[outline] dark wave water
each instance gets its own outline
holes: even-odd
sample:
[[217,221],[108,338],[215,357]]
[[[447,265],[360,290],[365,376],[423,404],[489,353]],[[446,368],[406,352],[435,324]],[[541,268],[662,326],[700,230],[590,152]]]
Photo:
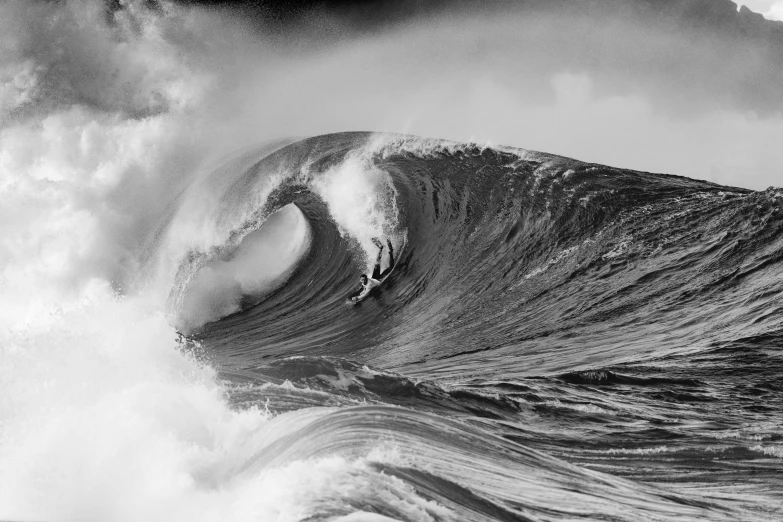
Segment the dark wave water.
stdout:
[[[191,252],[180,264],[169,301],[176,312],[198,274],[216,263],[230,263],[254,230],[263,230],[282,209],[296,209],[304,219],[288,236],[307,238],[287,270],[259,292],[244,292],[234,308],[189,327],[199,354],[217,368],[235,408],[266,407],[285,428],[243,465],[247,473],[311,462],[299,471],[305,475],[341,459],[332,485],[306,501],[306,520],[453,520],[779,520],[783,515],[783,349],[783,190],[755,192],[680,177],[623,170],[519,149],[483,147],[394,135],[347,133],[310,138],[270,151],[252,153],[226,167],[232,174],[222,187],[222,217],[231,231],[223,247]],[[355,307],[346,300],[375,253],[366,241],[373,235],[389,236],[397,247],[397,267],[382,291]]]

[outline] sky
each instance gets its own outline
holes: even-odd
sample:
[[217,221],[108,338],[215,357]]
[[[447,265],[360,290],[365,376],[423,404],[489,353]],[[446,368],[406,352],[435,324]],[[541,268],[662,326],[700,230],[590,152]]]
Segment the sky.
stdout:
[[772,20],[783,21],[783,1],[777,0],[750,0],[748,1],[735,1],[740,6],[746,6],[753,11],[764,15],[767,19]]

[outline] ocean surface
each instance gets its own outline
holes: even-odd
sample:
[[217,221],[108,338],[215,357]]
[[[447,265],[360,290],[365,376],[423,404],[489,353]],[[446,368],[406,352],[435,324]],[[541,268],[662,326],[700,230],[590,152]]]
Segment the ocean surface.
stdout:
[[[285,141],[246,150],[220,162],[201,181],[173,196],[145,241],[136,273],[145,274],[119,298],[100,299],[52,314],[51,329],[15,336],[2,375],[9,390],[0,455],[14,473],[0,472],[0,519],[57,520],[624,521],[783,520],[783,190],[752,191],[680,177],[619,169],[521,149],[449,142],[403,135],[354,132]],[[374,237],[393,242],[397,267],[381,289],[356,306],[348,299],[375,261]],[[165,313],[149,318],[147,301],[130,295],[161,294]],[[57,346],[82,346],[77,353]]]
[[[753,192],[680,177],[622,170],[540,153],[389,135],[346,133],[304,139],[274,151],[244,156],[221,198],[226,215],[245,208],[227,243],[209,251],[195,251],[180,264],[169,302],[180,312],[192,282],[217,263],[230,263],[250,231],[286,228],[285,237],[269,248],[300,250],[284,279],[256,297],[242,293],[238,307],[224,317],[182,317],[191,341],[183,343],[215,367],[233,409],[265,407],[281,427],[243,463],[243,473],[269,473],[276,468],[339,466],[339,473],[307,499],[300,518],[314,520],[374,515],[399,520],[783,520],[783,302],[783,191]],[[347,301],[361,272],[369,272],[376,254],[371,237],[389,238],[396,247],[397,268],[380,291],[356,307]],[[200,306],[215,311],[216,292],[199,292]]]

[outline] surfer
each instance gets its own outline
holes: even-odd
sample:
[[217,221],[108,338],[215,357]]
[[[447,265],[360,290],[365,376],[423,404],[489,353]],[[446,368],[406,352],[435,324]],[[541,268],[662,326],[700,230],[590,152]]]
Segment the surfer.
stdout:
[[384,247],[377,238],[373,238],[373,242],[379,249],[373,271],[371,277],[368,278],[366,274],[362,274],[360,277],[361,284],[358,295],[351,297],[351,301],[359,302],[366,298],[373,289],[380,286],[393,269],[395,265],[392,242],[387,238],[387,242],[389,253],[389,265],[382,273],[380,265],[383,249]]

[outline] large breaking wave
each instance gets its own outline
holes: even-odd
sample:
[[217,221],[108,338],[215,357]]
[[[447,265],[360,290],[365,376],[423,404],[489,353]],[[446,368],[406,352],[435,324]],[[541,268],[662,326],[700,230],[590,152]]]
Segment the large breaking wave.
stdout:
[[[238,220],[237,230],[252,230],[259,217],[295,204],[314,230],[313,244],[286,286],[242,316],[207,327],[203,335],[208,339],[241,324],[263,329],[264,335],[254,341],[268,354],[314,353],[325,354],[359,353],[386,366],[435,365],[434,360],[481,358],[480,351],[526,350],[536,362],[535,373],[615,363],[630,357],[637,361],[688,346],[706,346],[709,342],[762,333],[775,328],[774,293],[745,289],[751,297],[743,307],[726,298],[744,285],[770,284],[779,262],[780,192],[753,192],[684,178],[619,170],[539,153],[503,148],[498,149],[392,135],[369,135],[354,133],[313,138],[291,145],[261,159],[242,175],[238,191],[254,203],[259,197],[247,186],[265,186],[267,179],[276,179],[259,209]],[[374,260],[373,236],[390,237],[398,246],[399,273],[391,279],[388,291],[357,309],[344,309],[344,299],[356,285],[356,277]],[[276,342],[275,329],[287,332],[297,324],[296,346]],[[179,273],[193,273],[193,260],[207,255],[191,252]],[[543,341],[551,364],[536,356]],[[341,348],[329,349],[330,335],[339,336]],[[291,310],[284,320],[268,318],[279,310]],[[226,207],[240,210],[246,203],[230,201]],[[681,310],[695,306],[685,321]],[[408,341],[415,340],[421,351],[413,351]],[[614,330],[622,339],[612,343]]]
[[[396,135],[345,132],[245,152],[181,194],[156,233],[140,280],[153,281],[153,295],[165,296],[166,317],[181,331],[178,354],[163,316],[145,316],[150,297],[126,297],[107,308],[102,299],[68,312],[66,331],[83,349],[54,358],[38,334],[9,360],[21,373],[5,372],[11,387],[30,389],[29,357],[41,356],[33,399],[13,394],[5,440],[4,508],[8,516],[54,518],[196,518],[466,520],[618,519],[689,520],[766,516],[775,499],[756,492],[752,502],[735,480],[752,476],[764,487],[780,463],[779,412],[770,404],[778,399],[783,196],[779,191],[754,192],[678,177],[626,171],[518,149],[485,147]],[[374,237],[389,237],[397,247],[397,267],[380,294],[354,307],[346,299],[375,257]],[[692,488],[672,487],[672,473]],[[93,320],[112,326],[95,331]]]
[[[234,409],[259,408],[281,415],[271,422],[295,426],[295,431],[274,431],[236,464],[253,481],[269,472],[305,474],[302,462],[310,462],[316,475],[288,485],[324,480],[316,494],[298,498],[303,510],[292,518],[380,515],[397,519],[540,519],[573,517],[633,519],[714,519],[763,516],[769,501],[759,500],[753,514],[741,514],[747,501],[733,481],[779,462],[778,412],[764,405],[779,399],[779,350],[783,196],[779,191],[753,192],[684,178],[626,171],[528,151],[445,142],[398,135],[347,133],[307,139],[258,156],[234,171],[219,170],[226,189],[214,215],[226,241],[203,250],[194,245],[177,263],[168,303],[175,324],[187,311],[182,298],[210,266],[235,263],[254,235],[270,227],[288,226],[289,235],[261,258],[284,259],[286,277],[262,294],[245,291],[233,309],[191,326],[184,350],[193,350],[216,368]],[[397,245],[398,267],[379,295],[354,308],[345,300],[375,256],[375,237],[389,237]],[[565,460],[639,480],[664,483],[661,490],[568,466]],[[301,244],[301,215],[311,236],[302,255],[286,257],[292,246]],[[707,493],[694,490],[706,469],[717,470]],[[224,291],[212,286],[199,300],[206,306]],[[672,472],[695,488],[671,490]],[[177,237],[178,217],[169,224],[169,237]],[[733,490],[723,501],[708,491]],[[282,213],[298,216],[294,220],[272,219]]]

